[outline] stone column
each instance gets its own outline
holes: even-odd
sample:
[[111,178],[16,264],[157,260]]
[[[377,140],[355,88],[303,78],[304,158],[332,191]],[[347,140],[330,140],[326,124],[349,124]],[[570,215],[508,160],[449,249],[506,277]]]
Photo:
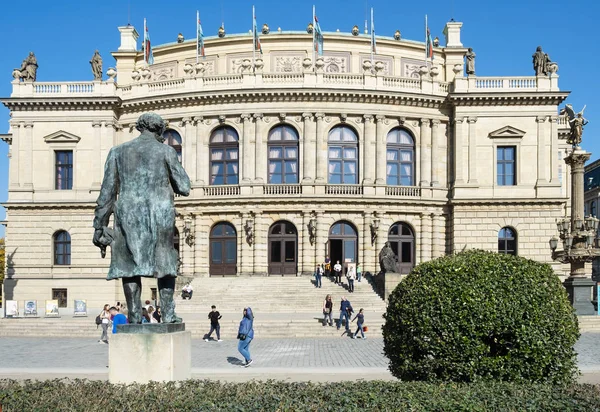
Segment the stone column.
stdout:
[[305,211],[302,214],[302,226],[299,230],[300,234],[299,239],[300,244],[299,250],[302,250],[302,261],[300,262],[299,269],[302,275],[311,275],[313,272],[316,265],[315,258],[315,251],[316,241],[314,246],[310,244],[310,236],[308,228],[310,221],[312,218],[311,212]]
[[463,130],[464,118],[457,118],[454,122],[454,171],[454,182],[456,185],[465,183],[467,166],[464,161],[464,132]]
[[209,243],[210,221],[208,218],[201,213],[197,213],[193,216],[195,221],[194,228],[195,239],[194,252],[194,272],[195,276],[206,277],[209,275],[209,259],[210,247]]
[[266,276],[268,273],[268,231],[270,224],[268,216],[262,211],[255,210],[254,223],[254,265],[253,274],[257,276]]
[[431,119],[421,119],[420,122],[420,186],[426,187],[430,185],[431,177],[431,166],[432,162],[431,155]]
[[445,247],[446,235],[445,220],[442,214],[432,214],[432,218],[433,222],[432,227],[432,258],[437,258],[443,256],[445,253]]
[[[10,145],[10,150],[9,154],[10,158],[9,167],[9,187],[13,189],[20,187],[20,180],[19,171],[20,161],[21,131],[20,124],[15,122],[11,122],[12,141]],[[54,189],[54,182],[52,182],[52,189]],[[54,160],[52,157],[52,163]]]
[[185,231],[181,232],[180,247],[186,251],[185,256],[184,266],[183,267],[185,276],[192,277],[194,276],[195,264],[195,222],[195,217],[193,213],[191,213],[184,217],[184,228],[185,226],[185,221],[188,220],[190,225],[190,234],[194,235],[194,239],[193,239],[191,244],[188,244],[187,233],[186,235]]
[[196,164],[194,160],[194,155],[196,151],[196,129],[195,122],[191,118],[187,117],[181,120],[182,125],[185,129],[185,134],[182,140],[182,164],[189,176],[195,176],[196,174],[195,167],[196,169]]
[[[377,236],[375,244],[375,248],[372,259],[375,271],[374,274],[379,273],[380,269],[379,260],[379,253],[383,248],[385,243],[388,239],[388,232],[390,225],[386,221],[384,213],[375,213],[373,217],[380,220],[379,224],[379,228],[377,231]],[[370,233],[370,227],[369,229],[369,235]]]
[[[23,141],[22,150],[24,154],[23,158],[24,160],[22,167],[23,171],[23,179],[22,186],[23,188],[33,190],[33,123],[29,122],[25,123],[24,122],[25,134]],[[73,183],[77,182],[75,165],[73,165]]]
[[242,114],[241,117],[243,124],[243,133],[242,142],[241,142],[243,146],[240,151],[243,155],[243,158],[240,159],[242,167],[242,182],[250,182],[253,178],[251,170],[254,162],[252,151],[253,147],[250,140],[252,131],[251,114]]
[[558,120],[557,116],[552,116],[548,119],[550,120],[548,125],[550,136],[551,145],[550,152],[550,180],[552,183],[556,183],[559,181],[558,166],[558,143],[557,120]]
[[420,257],[420,263],[425,262],[431,260],[431,249],[432,239],[431,216],[429,212],[425,212],[421,214],[421,221],[419,237],[420,239],[419,245]]
[[101,127],[103,122],[97,121],[92,122],[93,134],[94,143],[93,141],[92,167],[92,189],[96,190],[100,189],[103,176],[103,166],[101,163],[102,154],[101,151],[101,144],[103,140],[102,131]]
[[364,148],[360,148],[364,153],[364,174],[363,185],[371,185],[374,183],[376,174],[376,149],[377,139],[374,120],[374,115],[367,114],[363,116],[364,118]]
[[316,182],[322,184],[327,184],[327,167],[328,169],[327,161],[328,151],[327,142],[327,138],[324,134],[324,123],[323,125],[325,114],[323,113],[315,113],[316,121],[316,161],[317,159],[316,168]]
[[477,144],[477,139],[476,128],[475,123],[477,122],[477,118],[471,116],[468,120],[469,145],[468,178],[468,184],[477,184]]
[[259,184],[263,184],[267,181],[263,177],[267,170],[263,170],[261,159],[268,157],[268,153],[267,149],[263,144],[264,131],[263,125],[264,125],[262,113],[256,113],[253,115],[255,124],[254,136],[255,152],[255,156],[253,164],[254,172],[254,181]]
[[385,133],[386,129],[385,120],[385,116],[381,115],[376,115],[376,154],[375,158],[377,159],[376,170],[376,177],[375,184],[382,185],[386,185],[386,173],[387,163],[386,159],[387,145],[387,141]]
[[328,231],[329,227],[325,221],[323,211],[316,212],[317,226],[317,230],[316,243],[315,245],[316,249],[316,253],[315,257],[316,259],[315,266],[317,262],[318,264],[323,263],[325,259],[327,242],[328,240]]
[[195,181],[197,185],[202,185],[210,183],[210,151],[209,147],[210,135],[208,126],[212,123],[210,119],[205,119],[201,116],[196,117],[197,123],[196,129],[197,133],[197,140],[195,162],[196,160],[196,170]]
[[303,164],[303,177],[302,181],[305,183],[311,183],[315,177],[315,167],[314,156],[316,147],[315,146],[316,141],[315,138],[316,134],[314,118],[313,114],[307,112],[301,114],[304,122],[304,131],[302,139],[303,143],[303,151],[301,161],[302,166]]
[[441,158],[446,155],[442,151],[442,142],[440,128],[440,120],[434,118],[431,122],[431,134],[432,138],[431,149],[431,186],[436,187],[440,186],[441,164]]
[[536,184],[543,184],[548,183],[548,171],[549,165],[546,158],[546,142],[545,117],[541,116],[536,117],[537,129],[537,180]]
[[360,237],[360,245],[361,255],[360,259],[358,263],[362,266],[363,273],[368,271],[374,274],[376,273],[373,266],[373,247],[371,243],[371,239],[370,224],[373,219],[373,214],[369,211],[364,211],[363,214],[363,228],[362,233]]
[[[253,213],[243,212],[241,221],[242,243],[242,249],[241,247],[242,256],[241,275],[249,275],[253,274],[254,270],[254,252],[255,242],[257,231],[256,222],[254,218],[255,217]],[[248,244],[247,239],[245,227],[247,221],[251,221],[253,224],[253,230],[255,235],[252,240],[252,244]]]

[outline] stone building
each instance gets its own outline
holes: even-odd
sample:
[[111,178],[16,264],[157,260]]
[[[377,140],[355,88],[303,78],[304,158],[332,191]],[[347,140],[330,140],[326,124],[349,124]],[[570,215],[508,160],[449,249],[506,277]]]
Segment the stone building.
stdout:
[[138,136],[133,124],[142,112],[154,111],[168,121],[165,143],[175,147],[193,183],[190,197],[175,199],[178,213],[175,246],[179,250],[183,277],[231,276],[308,275],[329,255],[333,261],[360,263],[364,272],[378,272],[378,253],[388,239],[397,253],[404,273],[420,262],[472,247],[517,254],[552,264],[561,275],[561,267],[551,261],[547,240],[556,233],[555,219],[565,214],[568,193],[567,170],[562,158],[566,145],[557,107],[569,94],[559,90],[556,69],[546,76],[486,77],[463,74],[466,49],[459,39],[462,23],[448,22],[445,46],[435,47],[433,59],[425,62],[425,43],[377,36],[377,53],[371,61],[369,36],[326,32],[323,56],[313,55],[312,36],[304,32],[279,32],[261,36],[263,52],[253,56],[251,34],[205,38],[206,56],[196,61],[196,39],[153,47],[154,65],[145,65],[134,26],[119,27],[122,42],[113,55],[117,62],[105,81],[53,82],[14,82],[11,96],[1,101],[11,111],[10,131],[1,137],[10,147],[9,197],[6,206],[8,276],[4,283],[5,299],[59,299],[62,306],[71,307],[74,299],[87,299],[90,308],[120,299],[121,283],[104,281],[109,263],[91,243],[93,211],[103,175],[103,164],[110,148]]

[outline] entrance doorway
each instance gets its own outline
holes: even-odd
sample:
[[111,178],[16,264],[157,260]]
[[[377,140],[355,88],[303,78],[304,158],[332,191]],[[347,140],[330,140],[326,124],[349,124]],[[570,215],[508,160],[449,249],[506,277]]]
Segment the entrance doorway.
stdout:
[[210,236],[210,266],[209,270],[210,276],[235,276],[237,273],[237,236],[235,228],[230,223],[222,222],[215,225],[211,231]]
[[388,239],[394,252],[398,257],[398,271],[402,274],[408,274],[414,266],[415,259],[414,258],[415,252],[414,243],[415,245],[414,233],[408,224],[400,222],[397,222],[390,227]]
[[269,275],[297,275],[297,232],[296,228],[292,223],[285,221],[279,221],[272,225],[269,231],[269,248],[268,252],[269,256],[268,271]]
[[351,223],[344,221],[340,221],[331,226],[329,234],[329,256],[331,260],[332,267],[338,260],[344,267],[346,263],[357,263],[358,249],[358,236],[357,231]]

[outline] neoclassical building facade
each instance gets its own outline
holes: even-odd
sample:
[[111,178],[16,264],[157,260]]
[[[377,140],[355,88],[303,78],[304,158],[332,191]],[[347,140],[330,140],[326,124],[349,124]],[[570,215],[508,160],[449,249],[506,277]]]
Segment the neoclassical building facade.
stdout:
[[556,70],[547,76],[485,77],[464,74],[465,49],[460,38],[461,23],[448,22],[445,46],[435,47],[433,59],[425,62],[425,43],[377,37],[377,53],[371,61],[369,36],[326,32],[323,56],[313,56],[311,35],[304,32],[279,32],[261,36],[263,54],[253,55],[251,34],[206,38],[206,56],[196,61],[196,40],[154,47],[154,64],[147,66],[138,45],[138,34],[132,26],[120,27],[121,42],[107,80],[83,82],[13,82],[13,94],[2,102],[11,110],[10,131],[1,137],[11,147],[6,229],[7,277],[4,283],[4,299],[59,299],[62,306],[72,307],[73,299],[87,299],[90,307],[119,298],[120,282],[105,282],[110,253],[105,260],[91,243],[93,212],[103,175],[103,165],[110,148],[136,137],[135,121],[145,111],[157,112],[169,123],[164,142],[174,147],[193,184],[190,196],[175,198],[178,213],[174,246],[179,250],[183,277],[307,275],[328,256],[334,261],[359,263],[365,272],[378,272],[378,253],[388,240],[399,257],[401,271],[407,273],[415,264],[469,247],[518,254],[552,264],[560,275],[562,269],[551,261],[547,240],[555,233],[555,219],[564,215],[568,201],[568,172],[562,158],[567,145],[557,107],[569,94],[559,90]]

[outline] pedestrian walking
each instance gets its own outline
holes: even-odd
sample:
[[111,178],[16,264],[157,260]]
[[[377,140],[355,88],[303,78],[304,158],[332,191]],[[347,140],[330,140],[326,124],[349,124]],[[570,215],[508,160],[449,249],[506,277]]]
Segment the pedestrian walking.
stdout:
[[149,323],[150,323],[150,318],[148,310],[144,307],[143,309],[142,307],[142,324]]
[[347,275],[348,285],[348,289],[350,293],[354,293],[354,280],[356,279],[356,275],[354,265],[350,265],[348,269]]
[[328,294],[325,299],[323,305],[323,316],[324,314],[323,322],[323,326],[326,326],[329,319],[329,324],[332,328],[333,324],[333,320],[332,316],[333,306],[332,298],[330,294]]
[[331,272],[331,261],[328,255],[326,255],[325,262],[324,261],[325,265],[324,269],[325,271],[325,276],[330,276]]
[[362,269],[360,264],[358,264],[356,269],[357,279],[358,282],[361,282],[362,276]]
[[109,304],[105,304],[100,314],[102,333],[101,338],[99,342],[106,344],[108,344],[108,333],[107,333],[110,322],[111,314],[110,315],[109,309],[110,305]]
[[342,297],[340,307],[340,316],[338,320],[337,329],[339,330],[343,322],[345,322],[345,327],[346,333],[351,334],[350,325],[350,318],[353,311],[352,307],[350,303],[346,298],[347,297]]
[[154,312],[153,317],[157,322],[157,323],[161,323],[161,309],[158,305],[156,309]]
[[220,338],[220,326],[219,321],[222,317],[220,313],[216,310],[216,306],[212,304],[211,308],[211,312],[209,312],[208,317],[210,320],[210,324],[211,324],[209,333],[206,336],[204,340],[208,343],[214,330],[216,333],[218,343],[223,341]]
[[150,319],[150,323],[159,323],[155,315],[156,310],[155,309],[153,306],[149,306],[148,308],[148,312]]
[[317,264],[314,275],[315,277],[315,287],[320,288],[321,288],[322,284],[323,268],[321,265]]
[[117,325],[122,324],[127,324],[128,322],[127,317],[123,314],[118,311],[116,307],[112,306],[109,310],[111,317],[113,325],[112,329],[112,333],[115,334],[117,333]]
[[341,284],[341,281],[342,267],[339,261],[339,259],[336,264],[334,266],[335,284]]
[[361,308],[358,313],[354,318],[352,321],[357,320],[357,329],[355,333],[353,334],[352,338],[355,339],[359,331],[360,331],[362,339],[366,339],[365,335],[364,334],[364,326],[363,328],[364,322],[364,317],[363,308]]
[[249,347],[252,340],[254,336],[253,323],[253,314],[251,309],[252,308],[248,307],[243,310],[243,317],[240,323],[238,331],[238,350],[240,354],[245,358],[245,363],[241,366],[248,367],[253,363],[253,361],[250,354]]

